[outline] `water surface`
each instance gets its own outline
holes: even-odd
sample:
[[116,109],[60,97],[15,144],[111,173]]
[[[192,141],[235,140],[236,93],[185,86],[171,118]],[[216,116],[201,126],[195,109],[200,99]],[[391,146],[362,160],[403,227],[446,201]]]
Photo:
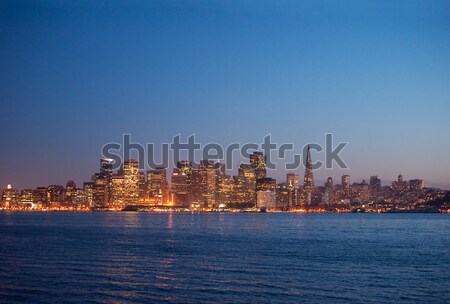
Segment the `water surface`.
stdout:
[[0,303],[152,303],[156,302],[179,303],[394,303],[450,303],[450,216],[445,214],[224,214],[94,212],[90,213],[62,212],[0,212]]

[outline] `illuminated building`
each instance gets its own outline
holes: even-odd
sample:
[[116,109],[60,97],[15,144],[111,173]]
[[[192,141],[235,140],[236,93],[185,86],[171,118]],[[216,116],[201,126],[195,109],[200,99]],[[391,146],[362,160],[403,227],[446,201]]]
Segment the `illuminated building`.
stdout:
[[121,168],[118,173],[112,176],[112,199],[108,206],[114,209],[122,209],[129,205],[133,205],[138,204],[139,198],[139,187],[140,179],[142,183],[142,174],[140,178],[139,169],[139,162],[136,160],[128,160],[123,163]]
[[256,179],[263,178],[267,177],[266,176],[266,156],[262,153],[264,152],[256,152],[258,151],[254,152],[250,155],[250,164],[251,168],[255,171],[255,175]]
[[108,177],[112,177],[113,173],[113,159],[103,158],[101,159],[100,160],[100,174],[103,176]]
[[171,180],[172,186],[171,188],[174,194],[179,195],[186,195],[191,191],[187,190],[189,189],[188,176],[184,173],[179,171],[177,172],[173,172],[172,175]]
[[286,181],[288,186],[294,188],[299,188],[300,186],[300,179],[298,174],[292,173],[287,173],[286,177]]
[[147,195],[148,192],[146,178],[145,173],[141,172],[138,173],[138,178],[139,198],[141,198]]
[[311,158],[310,151],[310,147],[308,144],[307,153],[305,167],[304,181],[303,188],[304,190],[309,191],[314,187],[314,180],[313,175]]
[[73,196],[72,201],[75,205],[82,206],[80,205],[87,206],[88,206],[86,202],[86,198],[84,189],[82,188],[77,188],[76,190],[76,194],[77,195]]
[[351,192],[350,185],[350,176],[348,175],[343,175],[341,179],[342,189],[345,197],[349,197]]
[[238,175],[242,178],[234,182],[236,190],[242,192],[236,196],[240,198],[237,201],[240,203],[244,203],[253,207],[256,206],[256,173],[254,168],[249,164],[241,164],[238,171]]
[[287,183],[281,183],[277,185],[276,196],[276,207],[281,210],[287,210],[291,207],[290,200],[290,193],[291,191]]
[[115,174],[112,178],[112,199],[110,202],[108,207],[116,209],[123,209],[125,206],[126,199],[125,188],[126,187],[125,182],[125,175]]
[[[251,183],[248,179],[243,176],[233,176],[232,193],[232,202],[235,207],[254,207],[256,203],[256,197],[255,192],[254,183]],[[249,189],[254,189],[250,192]]]
[[47,200],[50,204],[59,203],[64,201],[65,192],[65,188],[63,186],[59,185],[51,185],[47,187]]
[[272,178],[266,178],[258,178],[256,181],[256,206],[259,208],[265,208],[272,209],[276,207],[276,193],[277,187],[276,180]]
[[370,195],[369,186],[365,180],[364,180],[360,183],[353,183],[351,188],[352,192],[352,197],[358,200],[362,203],[365,203],[369,201]]
[[104,202],[104,206],[108,205],[109,202],[112,198],[112,185],[113,165],[113,159],[103,158],[101,159],[100,160],[100,175],[103,176],[106,180],[106,194]]
[[13,206],[17,203],[19,198],[17,190],[12,188],[12,186],[8,184],[6,189],[3,190],[2,195],[2,203],[3,207],[7,208],[11,208]]
[[124,162],[121,172],[124,178],[124,202],[128,204],[135,204],[138,202],[139,192],[139,162],[136,160],[128,160]]
[[107,205],[109,196],[108,189],[109,182],[106,176],[97,173],[93,175],[92,180],[93,185],[92,194],[92,206],[100,208],[106,207]]
[[312,197],[312,193],[314,190],[314,180],[313,175],[311,158],[310,151],[310,147],[308,144],[307,149],[307,153],[305,167],[304,179],[303,183],[302,200],[305,205],[309,206],[311,205],[313,200]]
[[263,190],[261,191],[257,191],[257,208],[263,208],[272,209],[276,208],[276,193],[275,191],[267,190]]
[[423,189],[424,187],[424,181],[421,179],[414,179],[409,181],[410,190],[414,191],[418,191]]
[[371,175],[369,184],[370,192],[370,197],[372,198],[376,198],[381,188],[381,180],[377,177],[379,176],[372,176]]
[[47,188],[45,187],[39,187],[33,190],[33,203],[42,207],[46,207],[47,205]]
[[300,178],[298,174],[292,173],[287,173],[286,178],[286,184],[288,191],[288,207],[295,207],[299,205],[300,195],[300,188],[299,190],[300,184]]
[[33,190],[31,189],[25,189],[21,191],[20,199],[20,203],[23,204],[32,205],[33,203],[34,198],[33,195]]
[[[250,164],[241,164],[238,171],[238,176],[241,178],[234,180],[234,192],[238,191],[235,197],[235,202],[237,203],[249,205],[255,208],[257,201],[257,196],[256,192],[257,184],[258,179],[264,180],[266,177],[266,156],[262,152],[254,151],[250,156]],[[276,182],[274,188],[276,190]]]
[[83,203],[90,207],[93,207],[94,205],[94,183],[92,182],[84,182],[83,185],[84,201]]
[[328,177],[327,180],[324,185],[325,190],[324,188],[323,202],[325,205],[329,205],[334,204],[335,199],[334,186],[333,179],[330,177]]
[[403,176],[400,174],[399,173],[397,181],[392,182],[392,189],[400,194],[401,194],[407,191],[409,187],[407,182],[403,180]]
[[183,173],[186,177],[186,189],[187,193],[191,193],[191,189],[192,171],[192,163],[191,161],[183,160],[181,161],[177,161],[177,164],[175,170],[174,168],[174,173],[181,173],[183,176]]
[[217,198],[219,206],[221,204],[228,206],[232,203],[233,199],[232,195],[233,193],[233,178],[230,177],[232,176],[226,175],[220,175],[219,174],[218,179]]
[[265,191],[267,190],[272,191],[276,191],[276,186],[277,188],[276,181],[276,180],[272,178],[267,178],[260,178],[256,180],[256,191]]
[[224,174],[224,168],[223,164],[219,163],[215,163],[209,160],[200,160],[200,168],[192,170],[192,193],[195,200],[199,203],[206,207],[212,208],[218,206],[217,201],[217,181],[218,176]]
[[167,188],[166,172],[166,168],[162,167],[158,167],[158,168],[152,170],[148,170],[147,173],[147,181],[148,191],[149,197],[156,197]]
[[76,194],[76,185],[74,181],[70,180],[66,183],[65,193],[66,199],[66,201],[71,202],[72,202],[74,197]]

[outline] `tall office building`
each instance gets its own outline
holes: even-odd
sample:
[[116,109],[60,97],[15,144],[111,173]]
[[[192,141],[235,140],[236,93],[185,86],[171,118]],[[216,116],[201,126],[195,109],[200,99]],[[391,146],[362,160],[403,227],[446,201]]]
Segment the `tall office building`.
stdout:
[[409,186],[408,187],[408,182],[403,180],[403,178],[402,174],[399,174],[397,180],[397,181],[392,182],[392,189],[400,193],[402,193],[408,190]]
[[241,208],[256,207],[256,193],[255,184],[254,180],[252,180],[243,176],[237,175],[239,176],[233,176],[232,193],[232,202],[235,207]]
[[351,194],[353,198],[358,200],[362,203],[365,203],[369,201],[370,195],[369,184],[364,180],[360,183],[353,183],[351,189]]
[[157,167],[156,169],[150,170],[147,171],[147,181],[148,193],[150,197],[155,197],[159,195],[165,188],[167,183],[166,176],[166,168],[162,167]]
[[112,193],[112,183],[113,169],[113,165],[114,159],[103,158],[101,159],[100,160],[100,175],[104,177],[106,180],[106,192],[105,199],[103,205],[106,206],[112,199],[113,194]]
[[192,172],[193,168],[192,166],[192,162],[187,160],[183,160],[181,161],[177,161],[176,167],[174,170],[174,172],[181,173],[185,175],[186,177],[186,185],[188,193],[192,192],[191,191],[191,186]]
[[42,207],[46,207],[47,205],[47,188],[45,187],[39,187],[34,190],[33,191],[33,203],[38,206]]
[[272,209],[276,208],[276,191],[266,190],[262,190],[264,191],[257,191],[257,208],[263,208]]
[[188,178],[186,174],[181,172],[178,172],[174,170],[175,172],[172,173],[171,180],[171,188],[172,192],[176,195],[186,195],[191,192],[187,189],[189,188],[188,183]]
[[94,205],[94,183],[92,182],[84,182],[83,185],[84,199],[83,204],[88,205],[86,206],[93,207]]
[[70,180],[66,183],[66,190],[65,188],[66,197],[66,201],[71,202],[72,202],[74,198],[76,195],[76,184],[74,181]]
[[233,185],[233,180],[231,176],[227,175],[222,175],[222,174],[218,176],[217,189],[217,200],[219,205],[224,205],[228,206],[232,203]]
[[49,203],[60,203],[64,201],[65,192],[65,188],[63,186],[59,185],[51,185],[47,187],[47,199]]
[[370,179],[369,183],[370,193],[370,197],[372,198],[376,198],[381,188],[381,180],[377,177],[379,176],[371,176]]
[[291,205],[290,200],[290,193],[293,191],[289,187],[287,183],[281,183],[277,185],[276,196],[276,205],[278,209],[283,210],[287,210],[289,209]]
[[298,174],[292,173],[287,173],[286,178],[286,182],[288,187],[297,188],[297,190],[300,186],[300,179]]
[[254,168],[249,164],[241,164],[238,170],[238,175],[240,178],[235,177],[234,182],[236,190],[240,192],[235,197],[237,204],[245,203],[247,207],[248,205],[255,206],[256,204],[256,173]]
[[324,185],[325,191],[323,198],[323,202],[327,205],[329,205],[334,204],[335,200],[334,186],[333,179],[330,177],[328,177],[327,180]]
[[21,191],[20,198],[20,203],[23,204],[24,204],[30,207],[33,203],[33,190],[31,189],[25,189]]
[[312,189],[314,186],[314,180],[313,175],[311,158],[310,151],[310,145],[308,145],[307,150],[307,154],[306,158],[305,169],[304,180],[303,189],[308,190],[312,190]]
[[124,162],[121,172],[123,177],[124,191],[123,195],[124,203],[129,204],[135,204],[138,202],[139,192],[139,162],[136,160],[128,160]]
[[192,170],[192,193],[195,200],[205,206],[210,208],[218,206],[217,201],[217,190],[218,176],[224,174],[224,165],[220,163],[215,163],[209,160],[200,160],[200,168]]
[[311,158],[310,151],[310,147],[308,144],[307,151],[304,178],[302,196],[302,201],[303,201],[305,205],[310,206],[312,203],[312,194],[314,186],[314,180],[313,175]]
[[10,208],[18,202],[19,198],[18,191],[10,186],[12,185],[7,185],[7,188],[3,190],[2,195],[2,206],[6,208]]
[[148,187],[145,174],[143,172],[139,172],[138,175],[138,189],[139,194],[138,197],[140,198],[144,198],[148,193]]
[[265,191],[267,190],[272,191],[276,191],[276,186],[277,188],[276,181],[276,180],[272,178],[261,178],[256,180],[256,191]]
[[264,152],[260,152],[254,151],[250,156],[250,164],[251,168],[255,171],[255,175],[256,179],[261,178],[265,178],[266,176],[266,156],[262,153]]
[[91,180],[93,184],[92,203],[93,207],[95,207],[102,208],[107,206],[108,202],[109,195],[108,191],[109,182],[108,177],[103,175],[99,173],[97,173],[92,176]]
[[345,197],[349,197],[350,193],[350,176],[348,175],[343,175],[341,179],[342,189]]
[[[300,179],[298,174],[292,173],[287,173],[286,178],[286,185],[288,197],[288,202],[287,207],[290,208],[295,207],[299,205],[300,195]],[[279,190],[283,192],[282,188]]]
[[410,190],[415,191],[419,191],[423,189],[424,187],[424,180],[420,179],[412,179],[414,180],[410,180],[409,183]]
[[266,178],[258,178],[256,181],[256,204],[257,208],[263,208],[272,209],[276,207],[276,195],[277,187],[276,180],[272,178]]

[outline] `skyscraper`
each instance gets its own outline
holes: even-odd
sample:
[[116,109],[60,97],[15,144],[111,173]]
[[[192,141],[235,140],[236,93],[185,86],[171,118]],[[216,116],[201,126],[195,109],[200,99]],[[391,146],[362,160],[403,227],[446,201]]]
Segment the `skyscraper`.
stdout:
[[303,190],[302,195],[304,203],[308,206],[311,205],[312,201],[312,193],[314,186],[314,180],[313,176],[311,159],[310,152],[310,147],[308,144],[307,150],[304,179]]
[[350,176],[348,175],[343,175],[341,179],[342,188],[345,196],[348,197],[349,197],[350,193]]
[[7,185],[7,188],[3,190],[2,195],[2,206],[6,208],[9,208],[17,202],[19,197],[18,192],[15,188],[14,190],[11,185]]
[[310,151],[310,147],[308,144],[307,153],[305,166],[304,183],[303,188],[306,190],[311,190],[314,186],[314,181],[312,167]]
[[276,207],[276,193],[277,187],[276,180],[272,178],[266,178],[261,178],[257,179],[256,184],[256,206],[259,208],[267,208],[271,209]]
[[51,203],[60,203],[64,201],[65,192],[65,188],[63,186],[59,185],[51,185],[47,187],[47,192],[48,202]]
[[139,194],[139,162],[136,160],[128,160],[124,162],[122,169],[124,180],[124,189],[125,187],[124,198],[125,202],[130,204],[137,203]]
[[100,160],[100,174],[105,180],[106,186],[104,200],[103,205],[106,206],[112,199],[113,194],[112,191],[112,187],[113,165],[113,159],[103,158],[101,159]]
[[370,192],[370,197],[372,198],[376,198],[381,188],[381,180],[377,177],[379,176],[372,176],[371,175],[369,184]]
[[147,180],[148,192],[150,197],[155,197],[159,195],[166,187],[167,182],[166,177],[166,168],[162,167],[158,167],[150,171],[149,169],[147,172]]
[[74,181],[70,180],[66,183],[66,187],[65,191],[66,195],[66,199],[68,202],[72,202],[74,197],[76,196],[76,185]]
[[113,159],[103,158],[101,159],[100,160],[100,174],[104,176],[111,177],[113,173]]
[[266,156],[262,153],[264,152],[260,152],[254,151],[250,156],[250,165],[251,167],[255,172],[256,179],[261,178],[265,178],[266,176]]
[[223,164],[219,163],[215,163],[210,160],[201,160],[199,169],[193,170],[192,173],[192,193],[196,201],[210,208],[213,207],[217,207],[217,190],[218,176],[224,174],[224,168]]
[[109,182],[107,176],[102,175],[102,174],[97,173],[92,176],[91,180],[93,184],[93,206],[96,207],[101,208],[107,206],[109,194],[108,192],[108,188]]
[[334,185],[332,177],[328,177],[328,178],[324,185],[325,189],[325,194],[323,198],[323,200],[326,205],[330,205],[334,203]]
[[217,197],[218,203],[219,205],[223,204],[227,206],[229,206],[232,201],[233,181],[232,177],[228,175],[219,175],[218,177],[217,190]]
[[190,204],[192,201],[191,193],[192,189],[192,161],[183,160],[181,161],[177,161],[176,168],[175,167],[171,176],[171,190],[174,196],[176,204],[183,205]]
[[287,186],[289,187],[296,188],[298,189],[300,185],[299,175],[294,173],[287,173],[286,178]]

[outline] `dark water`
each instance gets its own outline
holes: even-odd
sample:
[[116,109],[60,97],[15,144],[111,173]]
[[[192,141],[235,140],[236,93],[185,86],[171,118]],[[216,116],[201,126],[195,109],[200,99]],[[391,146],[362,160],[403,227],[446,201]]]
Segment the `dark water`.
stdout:
[[0,303],[153,303],[158,302],[181,303],[381,303],[403,302],[408,303],[450,303],[450,216],[442,214],[181,214],[119,213],[16,213],[0,212]]

